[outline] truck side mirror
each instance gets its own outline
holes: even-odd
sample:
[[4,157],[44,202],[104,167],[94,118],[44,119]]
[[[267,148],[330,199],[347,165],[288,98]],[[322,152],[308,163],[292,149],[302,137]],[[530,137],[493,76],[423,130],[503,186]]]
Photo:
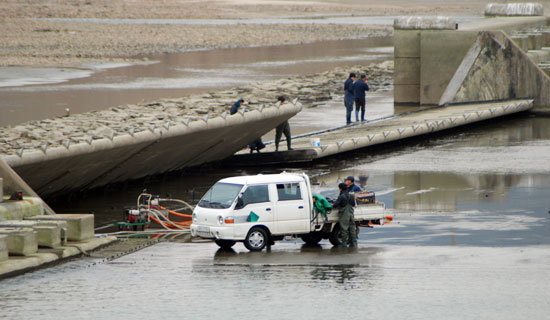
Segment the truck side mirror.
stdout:
[[239,194],[238,198],[237,199],[237,203],[235,209],[240,209],[244,207],[244,202],[242,198],[242,194]]

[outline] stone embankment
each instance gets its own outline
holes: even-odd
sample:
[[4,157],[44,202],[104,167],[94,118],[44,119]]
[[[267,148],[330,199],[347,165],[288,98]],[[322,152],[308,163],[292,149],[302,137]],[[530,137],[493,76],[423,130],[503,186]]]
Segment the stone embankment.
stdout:
[[117,135],[145,131],[181,123],[188,123],[194,120],[212,118],[227,112],[232,104],[239,98],[247,100],[246,110],[253,110],[263,105],[268,106],[276,101],[277,96],[284,95],[291,99],[297,98],[307,108],[331,99],[333,95],[341,94],[344,81],[350,72],[366,73],[369,79],[369,83],[374,91],[388,91],[392,89],[393,61],[387,61],[380,64],[367,66],[356,66],[349,68],[338,68],[318,74],[258,83],[221,91],[189,96],[176,99],[162,99],[157,101],[114,107],[104,110],[80,114],[72,114],[61,118],[32,121],[9,127],[0,127],[0,154],[5,156],[20,153],[26,150],[47,148],[107,138],[111,139]]

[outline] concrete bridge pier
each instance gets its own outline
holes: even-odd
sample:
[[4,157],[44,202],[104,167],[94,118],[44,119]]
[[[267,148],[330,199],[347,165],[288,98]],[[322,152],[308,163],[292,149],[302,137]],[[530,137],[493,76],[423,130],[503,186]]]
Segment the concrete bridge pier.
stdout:
[[394,102],[398,104],[421,104],[421,87],[422,73],[421,71],[423,63],[421,56],[422,39],[424,35],[434,31],[448,31],[453,32],[457,27],[456,21],[448,17],[400,17],[394,20],[394,63],[395,67],[394,76]]

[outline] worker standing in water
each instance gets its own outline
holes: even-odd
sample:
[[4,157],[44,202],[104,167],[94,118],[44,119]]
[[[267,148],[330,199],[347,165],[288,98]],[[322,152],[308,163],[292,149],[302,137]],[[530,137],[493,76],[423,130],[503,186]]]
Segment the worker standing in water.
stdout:
[[338,185],[340,193],[337,199],[333,204],[333,208],[339,208],[339,223],[341,230],[341,243],[338,247],[342,248],[353,247],[357,247],[357,242],[356,227],[354,219],[354,201],[349,195],[347,186],[345,183],[341,183]]

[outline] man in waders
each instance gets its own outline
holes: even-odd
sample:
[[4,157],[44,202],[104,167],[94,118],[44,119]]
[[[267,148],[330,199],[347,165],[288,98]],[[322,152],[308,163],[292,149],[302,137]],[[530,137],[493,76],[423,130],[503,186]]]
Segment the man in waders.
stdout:
[[339,224],[340,224],[342,240],[340,245],[337,247],[343,248],[347,248],[349,243],[349,247],[357,247],[357,242],[356,227],[354,219],[354,201],[349,195],[347,186],[344,182],[339,184],[340,193],[337,199],[333,204],[333,207],[339,209]]

